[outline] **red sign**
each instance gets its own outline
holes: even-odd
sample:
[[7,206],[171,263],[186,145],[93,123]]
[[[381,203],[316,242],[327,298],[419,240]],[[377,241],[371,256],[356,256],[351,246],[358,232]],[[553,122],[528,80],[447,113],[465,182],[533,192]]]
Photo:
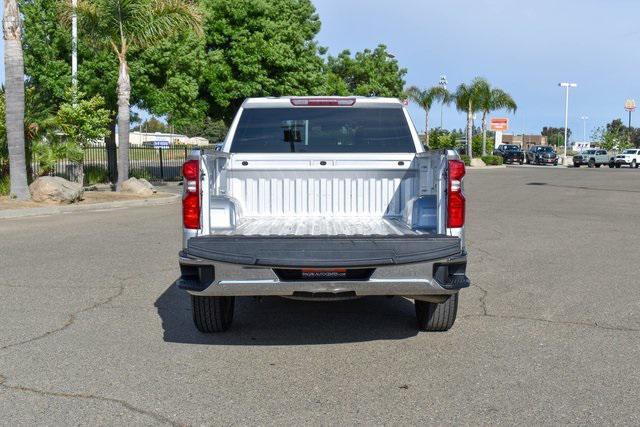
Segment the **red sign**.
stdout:
[[491,131],[504,131],[508,130],[508,118],[491,118],[490,121],[490,127]]

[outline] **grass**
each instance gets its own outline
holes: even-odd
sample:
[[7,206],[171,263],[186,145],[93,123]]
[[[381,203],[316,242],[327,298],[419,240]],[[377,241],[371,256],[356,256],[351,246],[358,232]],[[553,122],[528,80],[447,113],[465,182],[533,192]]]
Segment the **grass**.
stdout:
[[100,183],[108,183],[108,172],[106,168],[94,165],[90,165],[85,167],[84,175],[85,185],[92,185]]
[[0,196],[8,196],[10,191],[10,186],[9,175],[5,175],[1,177],[0,178]]

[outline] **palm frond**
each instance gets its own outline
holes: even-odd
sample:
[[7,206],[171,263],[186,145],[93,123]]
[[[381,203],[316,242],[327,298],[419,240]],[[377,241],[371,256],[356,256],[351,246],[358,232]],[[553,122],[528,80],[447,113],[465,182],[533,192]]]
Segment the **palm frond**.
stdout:
[[187,0],[127,0],[128,6],[129,20],[123,23],[127,38],[131,43],[141,47],[146,47],[168,37],[190,30],[198,35],[202,35],[202,15],[197,5]]

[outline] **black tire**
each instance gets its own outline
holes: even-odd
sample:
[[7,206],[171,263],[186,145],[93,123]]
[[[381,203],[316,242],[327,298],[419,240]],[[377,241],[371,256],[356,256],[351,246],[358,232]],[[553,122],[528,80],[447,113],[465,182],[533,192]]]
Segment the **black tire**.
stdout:
[[451,295],[446,301],[439,303],[433,303],[424,301],[416,300],[415,305],[416,316],[419,330],[424,331],[448,331],[453,325],[456,318],[458,303],[458,294]]
[[621,164],[620,163],[616,163],[615,166],[616,168],[620,168],[621,166]]
[[609,168],[613,168],[615,167],[615,163],[613,162],[609,162]]
[[523,165],[524,161],[523,160],[519,160],[519,165]]
[[588,162],[588,166],[589,168],[593,168],[595,165],[595,161],[594,159],[590,159]]
[[638,168],[638,165],[635,159],[633,161],[632,159],[631,166],[629,167],[634,168]]
[[574,162],[573,164],[575,168],[579,168],[580,167],[580,163],[578,163]]
[[596,169],[597,168],[600,168],[602,164],[595,164]]
[[230,326],[233,320],[235,297],[198,296],[191,295],[194,324],[199,331],[205,333],[209,333],[226,331]]

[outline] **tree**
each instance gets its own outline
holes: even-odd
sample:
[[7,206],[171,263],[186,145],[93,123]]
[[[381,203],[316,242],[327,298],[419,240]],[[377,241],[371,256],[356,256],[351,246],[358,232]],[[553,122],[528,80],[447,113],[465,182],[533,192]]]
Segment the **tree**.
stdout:
[[203,71],[204,83],[199,92],[209,107],[207,116],[213,119],[222,119],[229,125],[238,108],[246,97],[257,96],[309,95],[319,95],[323,92],[325,81],[322,58],[318,55],[319,49],[315,39],[320,29],[320,20],[310,0],[272,0],[266,1],[244,0],[200,0],[205,16],[205,39],[206,65]]
[[128,57],[129,50],[133,48],[142,49],[156,45],[186,29],[197,32],[201,31],[201,16],[196,6],[186,0],[79,0],[78,5],[78,14],[81,25],[87,33],[92,35],[95,42],[99,45],[111,47],[118,60],[118,72],[117,89],[119,154],[118,159],[118,178],[116,189],[120,190],[122,184],[128,177],[131,85]]
[[481,149],[482,156],[486,156],[486,131],[487,133],[486,120],[487,114],[493,111],[500,110],[505,110],[509,112],[515,112],[517,108],[516,103],[510,95],[501,89],[497,88],[492,88],[490,84],[484,79],[478,79],[479,99],[479,108],[482,112],[482,151]]
[[[544,126],[541,132],[541,135],[546,136],[549,144],[554,144],[557,146],[564,145],[564,128],[550,127]],[[569,127],[567,130],[567,138],[570,139],[571,134],[571,130]],[[562,139],[562,143],[560,142]]]
[[75,93],[75,99],[71,99],[73,94],[69,90],[68,95],[69,101],[61,105],[56,115],[55,120],[56,126],[64,138],[65,142],[71,145],[66,147],[68,151],[74,154],[72,160],[79,164],[74,178],[78,183],[83,184],[84,180],[84,148],[92,142],[105,137],[109,131],[109,125],[111,121],[110,112],[105,108],[104,101],[100,96],[95,96],[89,99],[85,99],[84,94],[80,92]]
[[186,126],[178,127],[177,131],[191,137],[201,137],[206,139],[211,143],[216,143],[222,141],[227,134],[228,128],[222,120],[214,120],[208,117],[200,123],[194,123]]
[[460,84],[457,89],[454,95],[457,110],[467,112],[466,137],[466,153],[471,159],[473,156],[472,144],[473,132],[473,116],[475,112],[479,111],[480,107],[480,93],[484,88],[486,81],[481,78],[476,78],[469,84]]
[[24,64],[21,40],[21,18],[17,0],[4,0],[3,30],[4,34],[4,49],[6,96],[5,117],[10,174],[10,194],[20,200],[30,199],[30,194],[28,186],[25,149],[24,122],[25,99],[24,92]]
[[336,57],[329,56],[326,65],[327,78],[325,95],[357,95],[366,96],[403,97],[404,80],[407,70],[399,67],[397,60],[387,50],[387,46],[380,44],[374,50],[366,49],[352,57],[349,50],[344,50]]
[[152,133],[158,132],[163,133],[169,132],[170,129],[168,125],[162,122],[154,117],[151,117],[139,125],[132,128],[133,131],[136,131]]
[[406,92],[407,97],[421,107],[425,112],[425,130],[426,146],[429,147],[429,113],[434,101],[438,101],[446,104],[450,102],[450,95],[446,88],[439,86],[435,86],[422,90],[415,86],[411,86]]

